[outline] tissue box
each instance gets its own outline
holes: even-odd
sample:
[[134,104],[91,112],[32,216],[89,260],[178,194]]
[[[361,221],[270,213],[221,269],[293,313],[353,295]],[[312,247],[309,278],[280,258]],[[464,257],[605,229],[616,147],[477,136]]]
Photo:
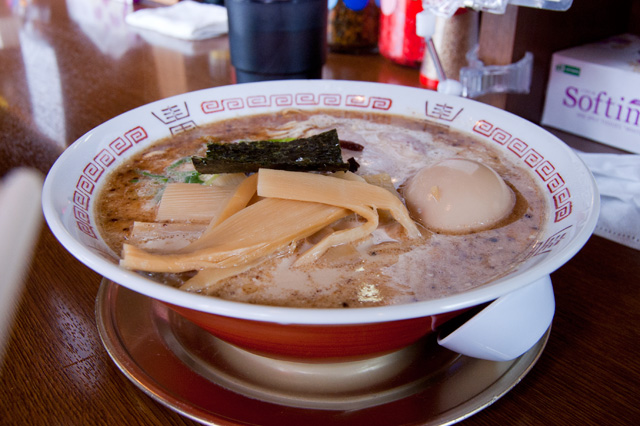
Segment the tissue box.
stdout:
[[576,47],[554,53],[552,61],[542,120],[542,124],[585,137],[592,140],[635,153],[640,153],[640,37],[629,34],[623,34],[600,42]]

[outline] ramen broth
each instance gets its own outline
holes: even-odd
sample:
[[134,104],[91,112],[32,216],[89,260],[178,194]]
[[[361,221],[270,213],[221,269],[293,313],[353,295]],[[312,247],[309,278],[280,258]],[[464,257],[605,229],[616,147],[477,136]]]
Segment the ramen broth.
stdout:
[[[466,291],[505,275],[524,259],[538,239],[544,219],[545,202],[530,173],[481,140],[423,120],[390,115],[327,110],[311,111],[290,110],[279,114],[249,116],[214,123],[158,141],[111,173],[97,200],[96,214],[100,231],[107,244],[117,253],[121,252],[123,243],[138,244],[130,238],[133,221],[153,222],[166,179],[181,178],[190,172],[190,163],[176,167],[177,160],[194,155],[204,155],[206,147],[198,137],[211,134],[225,141],[256,140],[290,137],[305,137],[335,128],[341,140],[353,142],[364,147],[362,151],[343,149],[344,158],[354,157],[360,165],[358,175],[388,174],[401,194],[402,185],[420,169],[447,158],[458,157],[475,160],[493,168],[516,193],[516,205],[512,214],[492,229],[461,235],[434,233],[422,228],[422,237],[410,240],[396,221],[382,215],[378,229],[368,239],[332,248],[311,265],[293,266],[294,260],[320,238],[322,232],[271,256],[262,264],[236,276],[222,280],[203,291],[211,296],[248,303],[303,307],[358,307],[399,304],[438,298]],[[178,287],[196,272],[177,274],[141,272],[156,280]],[[333,225],[333,230],[361,225],[362,219],[353,214]],[[197,234],[184,237],[197,238]]]

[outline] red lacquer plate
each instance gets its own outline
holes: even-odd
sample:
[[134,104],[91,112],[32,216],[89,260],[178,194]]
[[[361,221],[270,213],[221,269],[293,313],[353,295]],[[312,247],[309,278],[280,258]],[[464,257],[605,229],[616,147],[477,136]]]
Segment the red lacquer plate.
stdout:
[[[137,386],[159,403],[202,424],[217,425],[337,425],[370,424],[423,425],[450,424],[464,419],[489,406],[516,385],[530,370],[542,354],[549,332],[529,351],[513,361],[497,362],[474,359],[456,354],[441,347],[432,339],[427,338],[410,348],[379,358],[377,364],[366,360],[374,380],[364,380],[354,369],[354,363],[311,366],[294,363],[265,360],[221,342],[210,334],[179,316],[164,304],[104,279],[96,301],[97,324],[105,347],[120,370]],[[302,381],[292,384],[291,376],[301,377],[303,368],[325,375],[335,382],[324,387]],[[268,369],[268,375],[245,374],[253,368]],[[351,377],[341,377],[345,370]]]

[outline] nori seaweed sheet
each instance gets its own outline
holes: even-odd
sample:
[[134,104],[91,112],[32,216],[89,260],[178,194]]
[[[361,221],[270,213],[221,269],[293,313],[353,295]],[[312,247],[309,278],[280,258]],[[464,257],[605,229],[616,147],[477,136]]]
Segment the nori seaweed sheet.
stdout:
[[[253,141],[233,143],[213,142],[208,143],[205,157],[192,156],[192,161],[197,171],[203,174],[232,173],[246,173],[257,172],[259,168],[266,168],[293,171],[321,171],[325,172],[346,171],[356,171],[359,165],[352,157],[346,163],[342,159],[342,154],[337,131],[334,129],[329,131],[308,137],[285,142],[279,141]],[[204,139],[210,142],[209,136]]]

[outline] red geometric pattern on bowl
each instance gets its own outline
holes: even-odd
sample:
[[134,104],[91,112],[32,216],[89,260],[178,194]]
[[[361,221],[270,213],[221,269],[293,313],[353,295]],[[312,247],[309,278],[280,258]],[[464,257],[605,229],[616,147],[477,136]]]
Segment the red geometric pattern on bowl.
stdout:
[[428,100],[425,104],[425,115],[431,119],[452,122],[460,115],[464,108],[457,108],[453,106],[446,103],[437,102],[429,104]]
[[[342,94],[326,93],[315,94],[311,93],[297,93],[293,94],[253,95],[242,97],[229,98],[209,100],[201,103],[201,109],[205,114],[209,114],[231,110],[235,110],[247,108],[269,107],[274,106],[282,107],[305,106],[315,106],[338,107],[343,105],[343,98]],[[354,107],[369,108],[379,110],[389,110],[392,104],[392,100],[388,98],[352,94],[348,94],[344,96],[344,106],[349,107]]]
[[572,226],[569,226],[558,231],[544,240],[537,242],[533,248],[530,253],[528,253],[525,260],[535,256],[550,252],[550,251],[567,237],[569,231]]
[[152,112],[152,116],[168,127],[168,129],[172,135],[197,127],[196,123],[192,120],[188,120],[191,116],[188,105],[186,102],[168,105]]
[[361,95],[347,95],[345,101],[345,105],[351,107],[357,107],[366,108],[370,107],[374,109],[385,110],[390,110],[392,103],[391,99],[386,98],[374,97],[368,97]]
[[91,197],[97,183],[109,167],[114,164],[117,158],[125,154],[130,148],[148,137],[147,133],[141,126],[138,126],[125,132],[122,136],[118,136],[96,155],[93,160],[84,167],[76,185],[73,197],[73,208],[74,216],[78,229],[85,234],[97,240],[97,234],[92,225],[90,219],[89,209]]
[[554,217],[554,222],[558,223],[571,215],[572,211],[572,203],[570,191],[566,185],[564,180],[550,160],[546,159],[538,152],[529,146],[526,142],[503,129],[496,126],[485,120],[478,120],[473,127],[473,131],[495,143],[506,147],[507,151],[514,155],[525,165],[535,171],[537,177],[545,183],[546,188],[553,197],[555,210]]

